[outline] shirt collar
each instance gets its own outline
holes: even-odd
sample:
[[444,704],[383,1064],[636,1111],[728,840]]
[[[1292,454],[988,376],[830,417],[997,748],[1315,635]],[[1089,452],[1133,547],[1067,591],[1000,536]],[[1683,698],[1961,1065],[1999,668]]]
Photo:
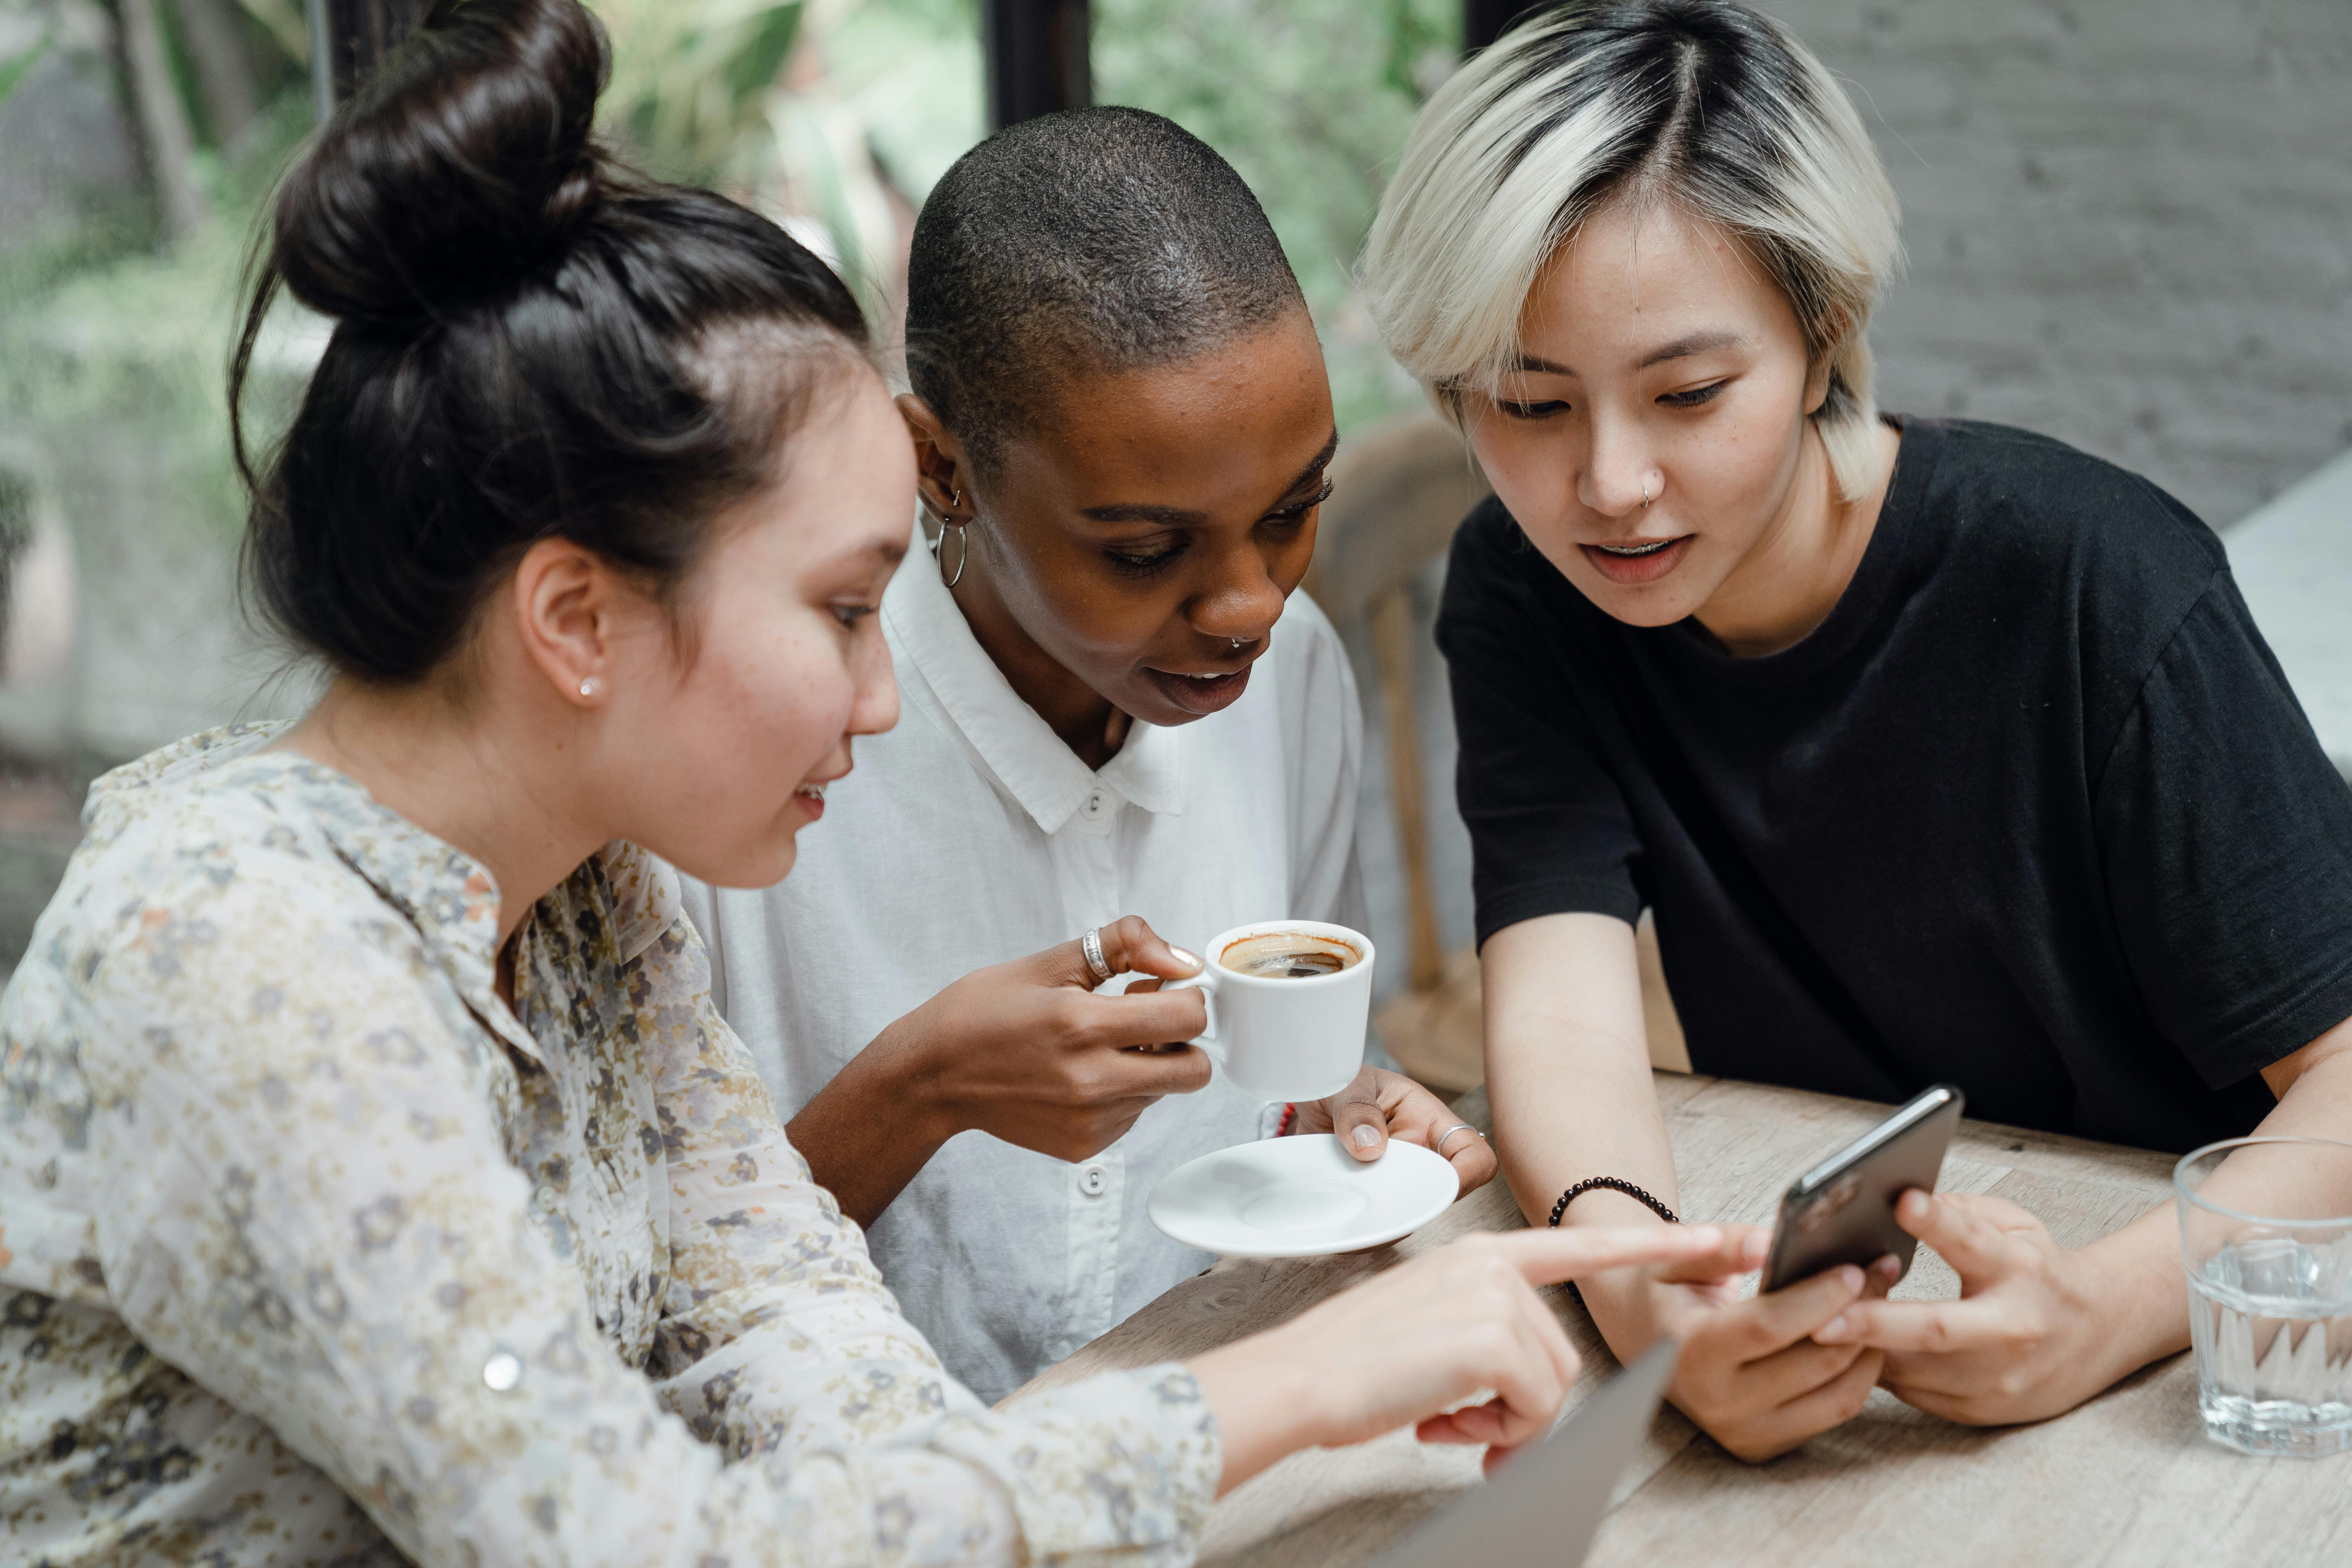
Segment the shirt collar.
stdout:
[[472,1011],[505,1042],[533,1062],[544,1063],[538,1045],[496,993],[499,893],[490,871],[479,862],[382,805],[356,780],[294,752],[266,749],[292,724],[289,721],[229,727],[193,736],[112,773],[92,791],[91,812],[100,811],[100,791],[121,799],[127,791],[179,784],[205,773],[233,767],[275,786],[270,792],[317,824],[341,860],[412,924],[434,960]]
[[472,1011],[505,1042],[534,1062],[544,1064],[539,1045],[497,993],[497,935],[501,899],[493,876],[480,862],[382,805],[356,781],[321,765],[297,758],[303,793],[326,834],[347,862],[416,928],[427,949]]
[[1098,773],[1087,767],[1034,710],[1022,700],[976,639],[940,577],[918,528],[913,551],[886,593],[882,612],[889,638],[919,677],[945,717],[1002,787],[1049,835],[1058,831],[1093,792],[1107,786],[1125,800],[1157,815],[1181,815],[1183,751],[1181,732],[1135,721],[1118,753]]

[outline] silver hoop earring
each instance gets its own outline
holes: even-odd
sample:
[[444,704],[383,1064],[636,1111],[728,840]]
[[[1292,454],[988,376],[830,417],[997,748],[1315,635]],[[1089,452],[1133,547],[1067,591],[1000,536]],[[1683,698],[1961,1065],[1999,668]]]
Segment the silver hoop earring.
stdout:
[[[970,546],[966,524],[958,524],[953,527],[959,542],[959,551],[953,572],[945,577],[945,585],[951,590],[959,582],[969,555]],[[942,525],[941,542],[943,543],[948,526]]]
[[[945,579],[945,585],[952,590],[959,581],[969,554],[968,522],[955,522],[948,514],[933,511],[940,525],[939,532],[929,542],[929,550],[936,562],[941,560],[943,547],[948,532],[951,530],[956,533],[959,543],[959,552],[953,573]],[[961,492],[960,489],[953,492],[950,508],[961,508]]]

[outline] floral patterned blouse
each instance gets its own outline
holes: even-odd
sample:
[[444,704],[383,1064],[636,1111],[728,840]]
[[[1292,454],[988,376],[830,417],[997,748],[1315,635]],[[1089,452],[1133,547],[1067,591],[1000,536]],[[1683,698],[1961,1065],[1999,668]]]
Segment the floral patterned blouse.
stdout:
[[740,1044],[709,1004],[705,958],[666,867],[627,844],[611,845],[538,904],[520,932],[512,1010],[494,992],[497,891],[480,865],[387,810],[347,777],[268,745],[277,725],[198,735],[105,777],[90,794],[89,834],[0,1005],[0,1561],[42,1563],[730,1565],[1068,1562],[1153,1564],[1187,1561],[1222,1466],[1212,1415],[1181,1366],[1104,1376],[992,1413],[947,1376],[869,1263],[861,1233],[811,1181]]

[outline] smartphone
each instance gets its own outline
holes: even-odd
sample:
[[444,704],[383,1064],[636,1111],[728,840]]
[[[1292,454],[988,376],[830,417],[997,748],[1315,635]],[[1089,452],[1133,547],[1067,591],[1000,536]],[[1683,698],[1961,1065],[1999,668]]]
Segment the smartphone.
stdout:
[[1866,1268],[1889,1253],[1896,1257],[1906,1273],[1917,1242],[1895,1218],[1895,1202],[1906,1189],[1936,1190],[1946,1149],[1964,1110],[1965,1099],[1959,1088],[1945,1083],[1929,1089],[1897,1110],[1878,1126],[1804,1173],[1785,1193],[1778,1216],[1761,1289],[1774,1291],[1844,1263]]

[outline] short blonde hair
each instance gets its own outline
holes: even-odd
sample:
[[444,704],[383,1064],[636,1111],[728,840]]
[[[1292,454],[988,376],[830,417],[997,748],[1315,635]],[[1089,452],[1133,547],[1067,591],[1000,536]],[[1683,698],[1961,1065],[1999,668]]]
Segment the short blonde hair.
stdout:
[[1842,493],[1853,499],[1873,481],[1876,416],[1866,323],[1885,283],[1901,265],[1898,205],[1853,103],[1818,59],[1776,23],[1730,0],[1640,0],[1628,4],[1566,4],[1529,18],[1454,75],[1421,111],[1371,230],[1361,275],[1366,299],[1392,353],[1456,419],[1462,389],[1496,390],[1517,355],[1520,314],[1542,268],[1589,216],[1614,199],[1663,200],[1735,236],[1793,307],[1813,363],[1829,365],[1829,395],[1815,416]]

